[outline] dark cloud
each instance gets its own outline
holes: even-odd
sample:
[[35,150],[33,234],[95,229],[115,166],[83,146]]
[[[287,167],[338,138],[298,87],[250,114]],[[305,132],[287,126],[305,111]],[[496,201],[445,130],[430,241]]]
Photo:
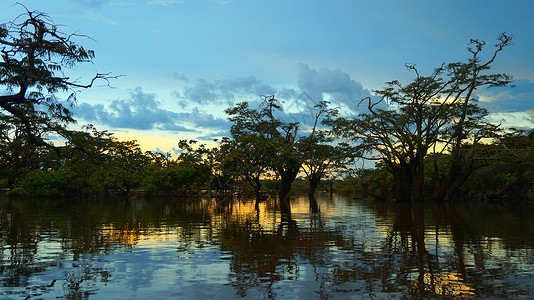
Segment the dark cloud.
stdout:
[[313,69],[306,64],[301,63],[297,65],[298,79],[297,85],[301,91],[306,93],[312,100],[318,102],[324,100],[323,95],[327,94],[335,101],[347,105],[350,109],[355,109],[360,100],[370,95],[369,91],[364,89],[362,85],[351,78],[349,74],[338,69],[332,70],[327,68]]
[[[148,130],[155,129],[173,131],[194,131],[194,128],[215,128],[219,130],[229,128],[228,121],[217,118],[210,114],[201,113],[196,107],[192,112],[179,113],[161,108],[161,103],[156,100],[156,95],[151,93],[146,93],[139,87],[130,92],[130,98],[126,100],[114,100],[107,107],[101,104],[91,105],[87,103],[80,103],[74,110],[75,116],[83,119],[88,122],[97,122],[115,128],[126,128],[144,130]],[[193,129],[186,127],[192,123]]]
[[481,98],[492,100],[490,101],[481,101],[480,105],[486,108],[490,113],[505,112],[530,112],[534,111],[534,82],[525,79],[513,81],[513,86],[506,87],[492,88],[479,91]]
[[221,103],[232,104],[238,96],[253,96],[257,97],[261,95],[271,95],[276,93],[276,89],[266,84],[265,84],[254,76],[251,75],[242,77],[230,79],[220,79],[212,81],[209,81],[205,79],[199,79],[192,85],[186,86],[181,94],[183,100],[187,101],[189,100],[200,104],[215,103]]

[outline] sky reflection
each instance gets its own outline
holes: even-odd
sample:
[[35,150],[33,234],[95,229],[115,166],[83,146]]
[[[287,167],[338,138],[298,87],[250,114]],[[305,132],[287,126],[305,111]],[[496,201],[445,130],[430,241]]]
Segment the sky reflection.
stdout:
[[[486,226],[487,222],[499,220],[478,219],[475,212],[492,212],[492,207],[409,205],[359,200],[346,196],[321,195],[318,202],[321,213],[311,213],[307,197],[294,199],[292,219],[283,224],[274,203],[264,202],[256,212],[253,202],[239,203],[225,209],[211,205],[165,199],[73,202],[60,200],[0,200],[0,297],[17,298],[35,297],[84,298],[207,298],[317,298],[384,297],[401,298],[405,296],[430,298],[534,296],[534,254],[532,245],[534,239],[528,230],[534,210],[522,207],[501,207],[508,214],[518,216],[515,220],[528,225],[525,230],[506,235],[507,229]],[[514,223],[501,226],[518,226]]]

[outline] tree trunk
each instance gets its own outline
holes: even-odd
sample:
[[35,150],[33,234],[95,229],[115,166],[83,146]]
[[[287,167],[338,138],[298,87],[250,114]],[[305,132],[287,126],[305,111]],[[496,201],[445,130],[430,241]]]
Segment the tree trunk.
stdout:
[[263,201],[264,200],[263,197],[260,192],[260,191],[259,187],[258,189],[255,189],[255,208],[258,212],[259,210],[259,203]]
[[282,215],[286,214],[289,217],[291,213],[291,210],[289,198],[289,194],[291,190],[291,186],[298,173],[298,168],[294,169],[280,171],[281,185],[280,184],[279,196],[280,208]]
[[393,173],[393,177],[395,186],[394,195],[395,199],[402,202],[409,202],[411,199],[412,175],[412,172],[410,166],[406,164],[397,165],[395,169],[392,173]]
[[414,170],[412,176],[412,191],[413,197],[415,201],[423,201],[424,199],[424,165],[422,162],[418,162],[414,167]]
[[473,166],[473,161],[469,158],[462,155],[453,155],[451,165],[447,178],[447,183],[444,200],[447,201],[452,201],[460,199],[460,190],[463,185],[467,180],[471,174],[475,171],[476,167]]
[[462,156],[451,157],[451,162],[449,170],[444,180],[437,174],[434,175],[434,199],[438,202],[459,200],[460,196],[461,188],[470,176],[477,168],[472,165],[472,162],[465,163],[466,158]]
[[320,182],[320,176],[312,176],[308,177],[309,183],[308,197],[313,197],[318,186]]
[[438,170],[436,166],[434,171],[433,178],[433,194],[432,196],[434,201],[439,202],[443,202],[445,197],[446,185],[446,184],[443,179],[440,175]]
[[263,194],[262,196],[260,189],[261,191],[261,186],[257,187],[254,188],[255,199],[256,197],[256,202],[261,202],[265,200]]

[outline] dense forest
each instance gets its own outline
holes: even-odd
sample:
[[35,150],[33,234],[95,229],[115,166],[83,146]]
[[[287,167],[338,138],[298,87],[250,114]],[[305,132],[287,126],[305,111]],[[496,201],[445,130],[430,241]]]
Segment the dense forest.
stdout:
[[[125,194],[188,196],[208,193],[221,201],[230,201],[234,195],[248,193],[260,201],[270,192],[279,199],[281,209],[288,211],[290,194],[298,177],[303,180],[311,197],[319,187],[364,191],[378,199],[449,201],[462,199],[495,200],[531,199],[534,195],[534,131],[504,128],[487,120],[488,112],[477,103],[476,91],[483,88],[510,85],[513,79],[509,74],[491,73],[491,67],[502,51],[511,44],[512,36],[502,33],[493,48],[481,40],[472,40],[467,50],[471,58],[464,62],[444,63],[428,75],[421,74],[414,64],[405,66],[415,74],[413,80],[406,84],[396,81],[387,82],[385,89],[373,91],[373,96],[359,101],[358,113],[347,114],[323,100],[315,105],[311,124],[284,120],[282,101],[273,95],[261,96],[261,105],[253,107],[246,101],[227,108],[225,112],[232,124],[229,136],[216,141],[216,147],[209,147],[192,140],[177,141],[181,153],[175,157],[159,153],[143,152],[136,141],[119,141],[112,133],[89,124],[78,130],[70,129],[76,121],[71,113],[78,91],[92,87],[95,82],[108,83],[118,77],[108,73],[97,73],[84,84],[65,75],[64,70],[93,60],[95,53],[74,42],[78,35],[62,33],[46,14],[27,10],[23,20],[19,18],[0,27],[0,87],[0,187],[8,196],[87,196]],[[359,168],[361,160],[374,161],[374,167]],[[59,95],[68,95],[64,100]]]

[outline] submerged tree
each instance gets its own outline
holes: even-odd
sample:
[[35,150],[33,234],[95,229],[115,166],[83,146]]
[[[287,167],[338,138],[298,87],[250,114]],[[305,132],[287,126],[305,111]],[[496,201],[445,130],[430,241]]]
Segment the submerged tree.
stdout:
[[262,201],[264,197],[261,193],[262,184],[261,179],[269,170],[270,162],[268,150],[269,147],[265,144],[265,140],[256,134],[235,135],[233,139],[224,139],[221,143],[221,151],[223,155],[222,162],[223,168],[229,172],[237,180],[243,180],[253,189],[257,204]]
[[521,130],[513,129],[499,136],[497,141],[486,149],[492,153],[492,165],[476,171],[468,180],[469,188],[468,192],[479,200],[525,199],[534,197],[533,181],[534,175],[534,130]]
[[335,173],[347,173],[352,163],[355,156],[352,147],[344,143],[335,144],[333,138],[324,131],[321,131],[312,136],[304,138],[299,141],[299,145],[303,151],[305,150],[308,152],[302,161],[302,170],[305,174],[309,182],[308,196],[312,199],[317,188],[323,179],[330,175],[333,177]]
[[[389,82],[386,88],[375,92],[379,99],[365,98],[360,104],[365,103],[369,112],[360,114],[354,118],[340,118],[329,121],[334,127],[334,134],[356,144],[356,148],[364,154],[367,159],[381,161],[385,164],[393,176],[395,197],[402,201],[408,201],[413,198],[423,200],[425,159],[431,152],[435,160],[434,182],[435,186],[434,197],[438,200],[448,200],[454,197],[471,173],[485,164],[479,155],[483,139],[492,137],[498,126],[488,123],[484,119],[488,112],[477,105],[474,93],[479,88],[484,87],[505,86],[511,82],[511,77],[506,74],[486,74],[498,55],[511,41],[511,37],[503,33],[498,39],[498,44],[490,57],[483,62],[480,56],[485,43],[478,40],[471,40],[471,46],[467,48],[471,55],[467,62],[444,64],[436,69],[430,76],[421,76],[414,65],[406,65],[417,76],[411,83],[404,85],[397,81]],[[444,154],[450,155],[447,171],[439,170],[437,160]],[[387,108],[381,108],[379,104],[387,104]]]
[[[230,117],[230,121],[234,122],[231,129],[231,133],[235,140],[242,140],[246,136],[251,136],[261,141],[265,148],[260,151],[266,155],[269,169],[275,171],[280,177],[281,184],[279,192],[280,204],[281,210],[286,213],[290,213],[290,208],[288,196],[291,186],[300,169],[300,162],[298,152],[294,146],[299,127],[297,123],[289,122],[282,122],[275,114],[283,108],[274,96],[265,96],[259,108],[255,109],[249,107],[248,102],[244,102],[238,103],[235,107],[225,110]],[[247,145],[241,145],[245,147],[250,147]]]
[[[277,99],[273,96],[263,96],[262,102],[258,108],[250,108],[248,102],[240,102],[235,107],[225,110],[233,124],[231,129],[231,133],[234,140],[240,143],[239,147],[244,147],[242,154],[254,159],[247,161],[253,163],[262,162],[267,163],[265,170],[276,173],[280,180],[279,196],[280,208],[284,214],[290,213],[289,195],[292,183],[301,169],[302,162],[306,159],[311,146],[311,138],[315,135],[316,129],[320,120],[331,112],[327,107],[327,102],[322,102],[315,106],[317,110],[312,128],[300,137],[299,122],[283,122],[277,114],[282,111],[282,107]],[[303,136],[310,138],[307,142],[303,142]],[[252,154],[246,152],[254,150],[258,150]]]

